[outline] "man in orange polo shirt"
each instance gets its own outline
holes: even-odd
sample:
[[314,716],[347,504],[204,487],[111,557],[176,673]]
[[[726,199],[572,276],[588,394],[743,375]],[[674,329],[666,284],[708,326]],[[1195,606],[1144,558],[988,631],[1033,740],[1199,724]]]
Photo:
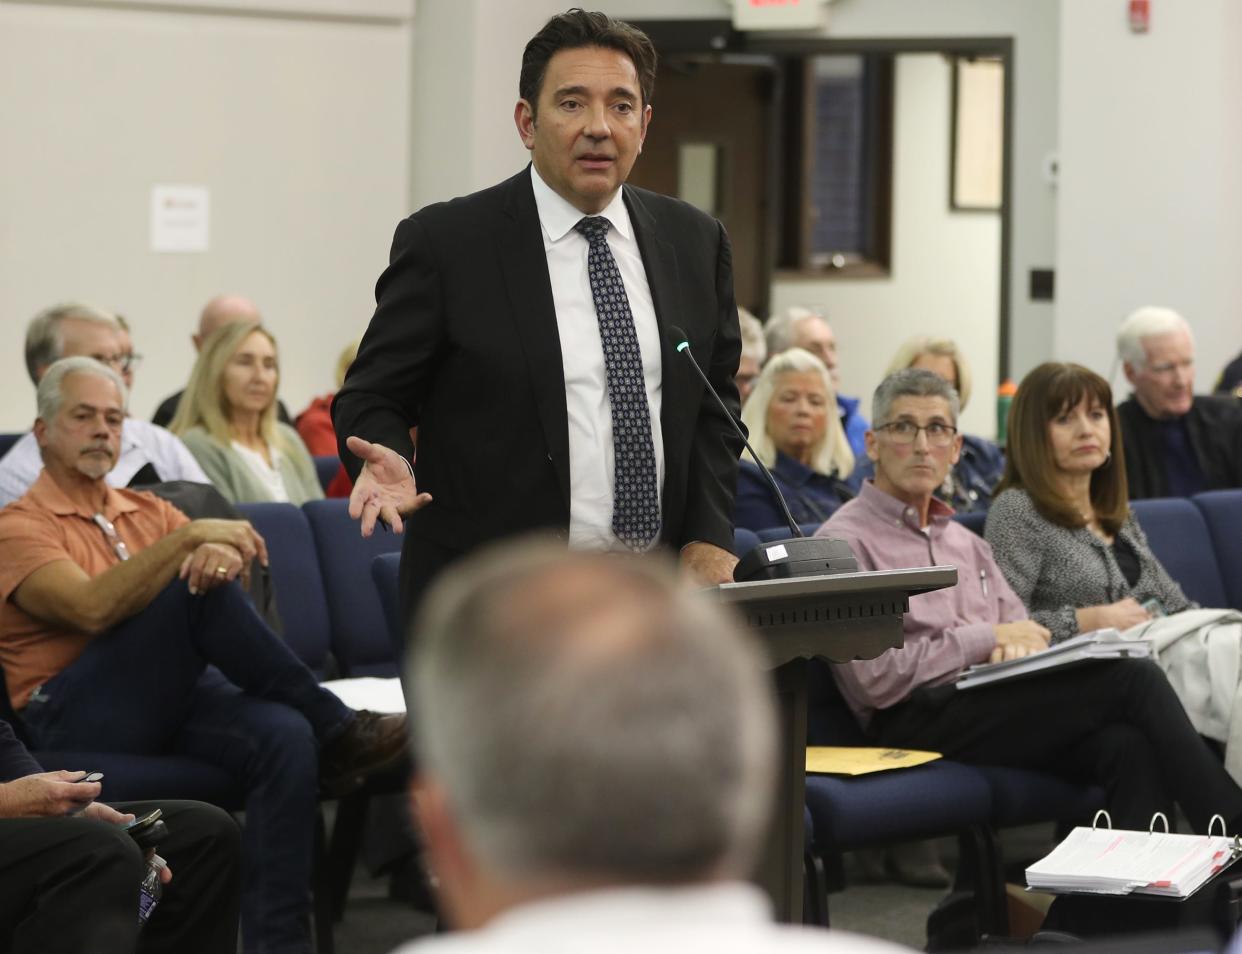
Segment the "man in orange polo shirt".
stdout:
[[308,894],[319,790],[342,794],[368,774],[392,768],[402,760],[403,717],[353,712],[326,690],[257,615],[236,581],[254,558],[266,563],[264,540],[245,521],[191,520],[168,503],[150,494],[109,487],[105,478],[117,459],[127,394],[118,373],[91,358],[75,357],[55,362],[40,381],[35,428],[45,468],[27,494],[0,512],[0,655],[9,694],[35,748],[185,754],[220,766],[235,776],[247,794],[242,922],[246,951],[311,952]]

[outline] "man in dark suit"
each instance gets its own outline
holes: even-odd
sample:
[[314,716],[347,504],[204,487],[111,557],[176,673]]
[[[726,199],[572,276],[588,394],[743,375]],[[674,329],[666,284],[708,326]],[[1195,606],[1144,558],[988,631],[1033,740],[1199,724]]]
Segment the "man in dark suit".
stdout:
[[[647,133],[656,54],[646,34],[602,14],[576,10],[553,18],[525,47],[515,121],[533,164],[513,178],[473,195],[425,208],[398,225],[388,267],[377,284],[377,309],[333,409],[342,457],[356,482],[350,509],[368,536],[379,518],[398,532],[408,523],[402,563],[402,594],[408,612],[440,568],[486,541],[540,528],[558,532],[572,548],[644,550],[659,545],[677,548],[686,571],[705,584],[732,580],[732,511],[740,440],[677,346],[683,338],[734,414],[740,342],[727,236],[719,222],[681,202],[624,184]],[[418,426],[418,466],[408,433]]]

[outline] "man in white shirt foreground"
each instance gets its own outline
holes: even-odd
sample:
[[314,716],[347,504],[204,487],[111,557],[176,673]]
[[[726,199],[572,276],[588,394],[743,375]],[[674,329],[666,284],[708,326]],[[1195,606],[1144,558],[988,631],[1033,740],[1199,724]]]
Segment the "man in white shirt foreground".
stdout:
[[460,933],[415,942],[403,952],[641,952],[701,950],[717,952],[886,952],[900,949],[859,936],[773,924],[766,899],[747,879],[771,814],[776,750],[774,710],[760,653],[732,619],[706,597],[679,586],[674,567],[650,556],[570,553],[561,545],[528,540],[467,559],[432,590],[412,631],[417,634],[408,675],[420,775],[412,784],[412,804],[425,839],[444,915]]

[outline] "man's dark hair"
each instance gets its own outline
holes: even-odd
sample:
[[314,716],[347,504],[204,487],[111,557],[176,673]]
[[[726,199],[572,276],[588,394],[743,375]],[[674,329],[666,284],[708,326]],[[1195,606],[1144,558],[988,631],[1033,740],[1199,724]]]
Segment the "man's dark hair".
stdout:
[[527,44],[524,51],[519,82],[519,96],[530,104],[532,115],[537,115],[537,102],[549,61],[560,50],[599,47],[615,50],[625,55],[633,62],[640,84],[643,107],[649,104],[653,93],[658,55],[649,37],[642,31],[623,21],[615,19],[601,12],[587,12],[577,7],[552,18]]

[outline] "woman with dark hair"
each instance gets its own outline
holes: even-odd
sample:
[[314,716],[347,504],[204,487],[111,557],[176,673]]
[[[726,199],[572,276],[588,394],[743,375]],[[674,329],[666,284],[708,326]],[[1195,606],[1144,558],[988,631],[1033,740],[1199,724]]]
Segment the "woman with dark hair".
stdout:
[[987,519],[985,535],[1006,578],[1036,620],[1051,631],[1054,643],[1082,632],[1109,627],[1123,630],[1159,615],[1175,613],[1194,606],[1153,554],[1143,532],[1129,508],[1122,440],[1110,388],[1101,376],[1078,364],[1049,362],[1033,369],[1021,383],[1010,412],[1006,470]]

